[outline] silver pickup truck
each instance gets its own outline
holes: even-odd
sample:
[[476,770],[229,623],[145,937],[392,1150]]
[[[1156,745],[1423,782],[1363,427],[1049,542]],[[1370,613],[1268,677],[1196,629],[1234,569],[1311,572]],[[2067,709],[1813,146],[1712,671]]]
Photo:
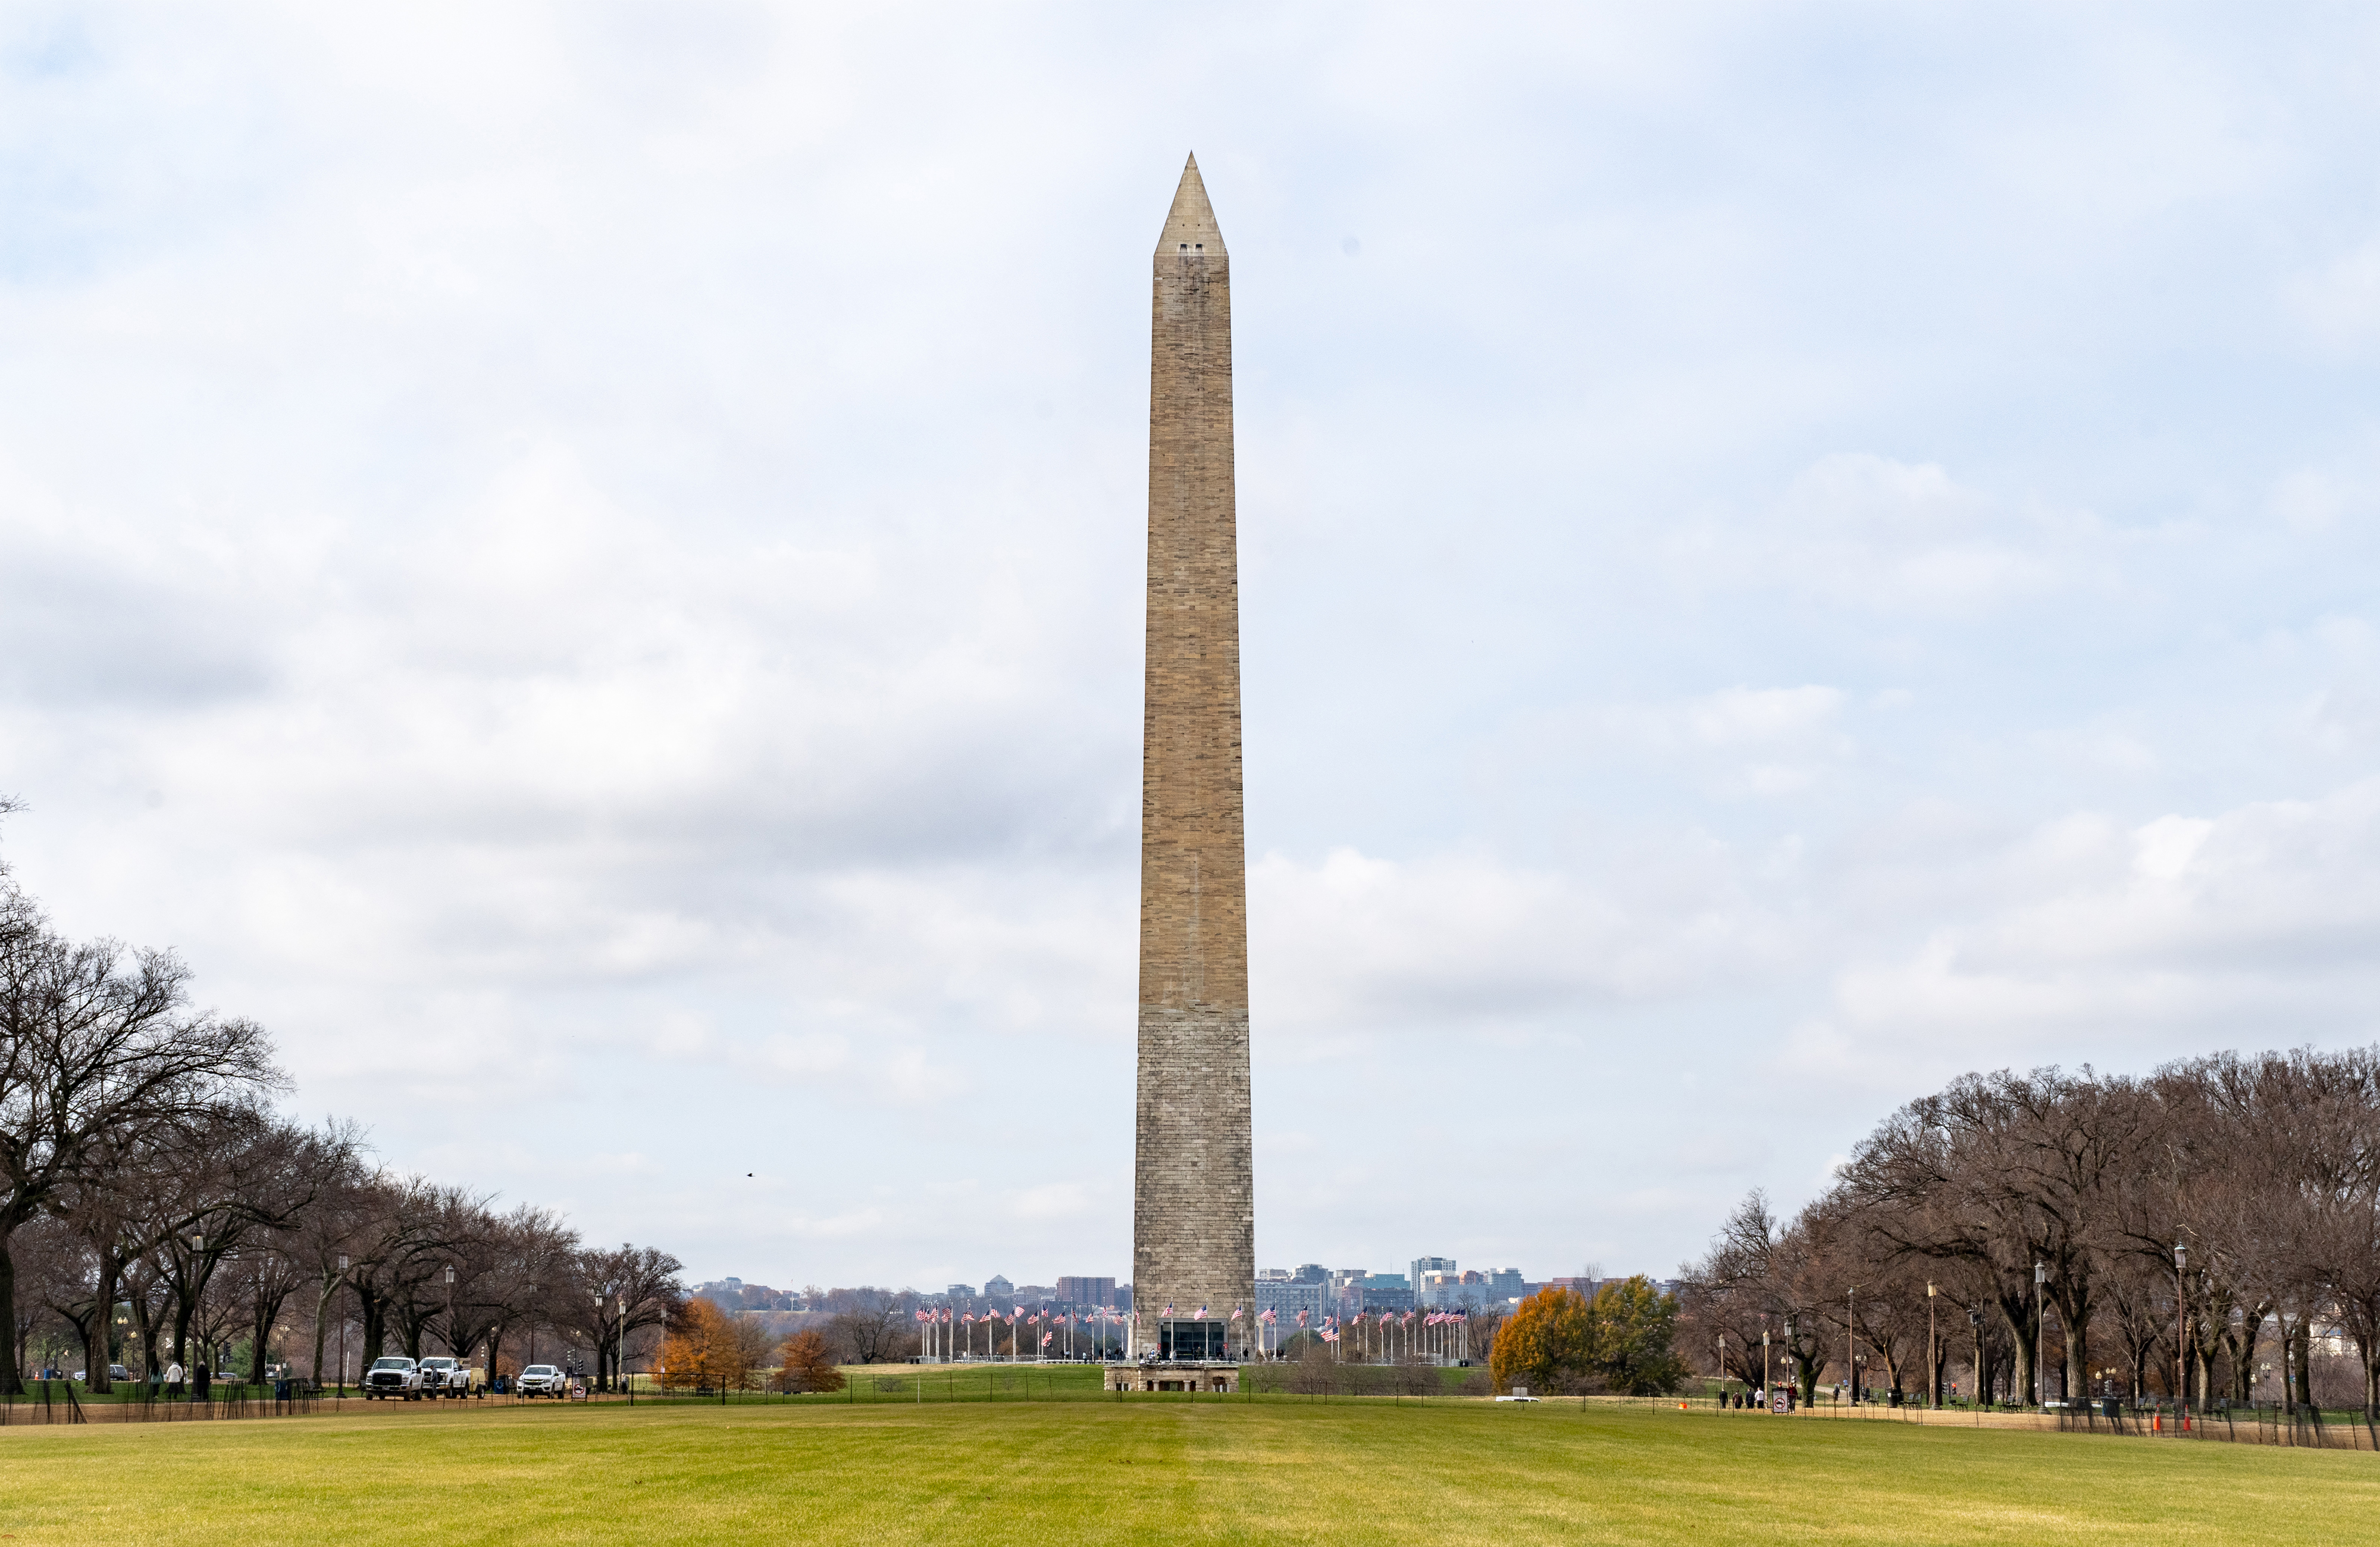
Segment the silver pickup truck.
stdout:
[[376,1358],[362,1378],[360,1383],[367,1399],[400,1398],[407,1401],[419,1400],[422,1374],[413,1359],[396,1356],[386,1356]]

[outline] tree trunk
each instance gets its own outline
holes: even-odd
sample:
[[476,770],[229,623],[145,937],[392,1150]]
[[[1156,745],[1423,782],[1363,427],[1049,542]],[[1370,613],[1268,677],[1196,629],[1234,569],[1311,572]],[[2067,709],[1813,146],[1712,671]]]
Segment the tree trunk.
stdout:
[[150,1305],[147,1286],[132,1288],[127,1296],[130,1309],[133,1333],[143,1351],[142,1372],[144,1378],[152,1380],[161,1367],[157,1358],[159,1329],[156,1319]]
[[[0,1314],[6,1314],[12,1332],[17,1323],[15,1273],[9,1240],[16,1222],[11,1221],[0,1233]],[[15,1395],[23,1390],[15,1337],[0,1338],[0,1395]],[[97,1368],[103,1379],[104,1364]]]
[[2021,1297],[2013,1300],[2002,1296],[1998,1302],[2011,1333],[2012,1375],[2010,1384],[2010,1402],[2028,1402],[2033,1399],[2036,1377],[2033,1330],[2034,1319],[2030,1298]]
[[265,1371],[269,1350],[268,1340],[272,1323],[277,1320],[282,1302],[280,1298],[269,1297],[260,1291],[253,1300],[251,1309],[251,1349],[249,1381],[252,1385],[265,1383]]
[[112,1372],[109,1367],[114,1361],[114,1309],[120,1284],[121,1266],[103,1251],[98,1256],[95,1302],[91,1315],[92,1335],[85,1336],[87,1389],[94,1394],[113,1393]]
[[325,1317],[328,1304],[335,1291],[334,1282],[325,1281],[318,1294],[317,1312],[314,1321],[314,1330],[311,1380],[316,1388],[321,1388],[326,1341]]

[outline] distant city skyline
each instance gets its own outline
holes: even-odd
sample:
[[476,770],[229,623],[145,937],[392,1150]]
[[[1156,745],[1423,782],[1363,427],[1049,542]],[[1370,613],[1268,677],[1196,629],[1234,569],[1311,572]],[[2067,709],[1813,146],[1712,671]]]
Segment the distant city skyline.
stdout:
[[[1044,1281],[995,1274],[978,1282],[955,1282],[931,1286],[879,1280],[832,1285],[806,1279],[801,1285],[768,1285],[732,1274],[699,1280],[695,1292],[708,1292],[718,1287],[770,1287],[782,1294],[818,1289],[871,1287],[913,1292],[929,1298],[997,1301],[1024,1298],[1044,1298],[1077,1306],[1103,1304],[1119,1293],[1129,1297],[1133,1284],[1109,1275],[1054,1275]],[[1552,1274],[1533,1278],[1513,1268],[1463,1270],[1452,1258],[1417,1258],[1405,1273],[1375,1273],[1365,1268],[1323,1269],[1324,1285],[1350,1279],[1359,1287],[1405,1292],[1418,1304],[1430,1303],[1423,1279],[1442,1274],[1452,1281],[1445,1303],[1478,1303],[1487,1298],[1512,1298],[1548,1284],[1629,1277],[1627,1273]],[[1293,1284],[1301,1269],[1259,1268],[1257,1287]],[[1656,1282],[1670,1282],[1667,1273],[1645,1273]],[[1466,1300],[1463,1290],[1476,1290]]]

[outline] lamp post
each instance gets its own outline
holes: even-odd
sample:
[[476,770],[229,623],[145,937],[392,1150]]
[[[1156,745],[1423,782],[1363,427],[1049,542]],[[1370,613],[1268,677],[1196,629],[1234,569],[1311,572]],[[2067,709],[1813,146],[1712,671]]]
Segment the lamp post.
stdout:
[[1973,1359],[1972,1383],[1971,1404],[1978,1412],[1985,1395],[1984,1384],[1984,1373],[1980,1351],[1980,1333],[1984,1318],[1982,1309],[1970,1306],[1968,1312],[1973,1341]]
[[1783,1332],[1787,1351],[1786,1358],[1788,1366],[1789,1380],[1794,1379],[1798,1373],[1798,1354],[1795,1343],[1795,1328],[1794,1318],[1789,1315],[1783,1320]]
[[[190,1358],[190,1391],[194,1399],[207,1398],[212,1380],[212,1350],[205,1350],[205,1358]],[[204,1236],[194,1231],[188,1239],[194,1258],[203,1252]],[[189,1345],[183,1349],[185,1358],[189,1358],[193,1349]]]
[[1767,1399],[1770,1408],[1774,1408],[1773,1397],[1769,1397],[1768,1391],[1772,1380],[1770,1354],[1770,1336],[1768,1329],[1764,1325],[1762,1332],[1763,1363],[1763,1377],[1762,1387],[1764,1398]]
[[603,1388],[604,1371],[604,1359],[601,1346],[604,1338],[604,1305],[611,1288],[609,1285],[595,1292],[593,1297],[596,1309],[596,1363],[594,1389],[599,1392]]
[[[2187,1349],[2186,1334],[2187,1319],[2186,1272],[2187,1244],[2179,1240],[2174,1249],[2177,1275],[2177,1373],[2174,1390],[2175,1409],[2178,1421],[2182,1418],[2186,1395],[2187,1373]],[[2285,1362],[2285,1383],[2287,1378]]]
[[1855,1337],[1855,1285],[1847,1290],[1846,1346],[1846,1383],[1852,1405],[1857,1405],[1860,1397],[1858,1380]]
[[[342,1306],[341,1315],[338,1377],[337,1383],[339,1398],[343,1401],[346,1358],[346,1350],[347,1318]],[[346,1283],[349,1266],[349,1257],[346,1254],[340,1254],[337,1259],[338,1274],[342,1285]]]
[[1720,1391],[1720,1402],[1723,1407],[1726,1401],[1725,1388],[1727,1378],[1725,1361],[1726,1334],[1722,1332],[1718,1334],[1718,1369]]
[[2034,1281],[2036,1298],[2036,1344],[2034,1371],[2034,1383],[2036,1405],[2046,1406],[2046,1383],[2043,1362],[2046,1345],[2046,1318],[2044,1312],[2044,1291],[2046,1281],[2046,1267],[2037,1260],[2034,1265]]

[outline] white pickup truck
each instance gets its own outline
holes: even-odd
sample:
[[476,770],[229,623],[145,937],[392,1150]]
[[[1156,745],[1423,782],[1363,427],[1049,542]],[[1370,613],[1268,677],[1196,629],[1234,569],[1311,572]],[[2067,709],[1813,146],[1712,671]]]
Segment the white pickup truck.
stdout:
[[420,1391],[422,1397],[433,1400],[442,1396],[461,1398],[472,1395],[477,1385],[477,1372],[454,1358],[433,1357],[419,1361]]
[[422,1383],[422,1375],[415,1361],[404,1357],[387,1356],[376,1358],[360,1381],[366,1399],[399,1398],[408,1401],[419,1400]]
[[566,1373],[558,1367],[548,1364],[531,1364],[522,1370],[516,1383],[516,1390],[522,1397],[536,1396],[566,1397],[570,1382]]

